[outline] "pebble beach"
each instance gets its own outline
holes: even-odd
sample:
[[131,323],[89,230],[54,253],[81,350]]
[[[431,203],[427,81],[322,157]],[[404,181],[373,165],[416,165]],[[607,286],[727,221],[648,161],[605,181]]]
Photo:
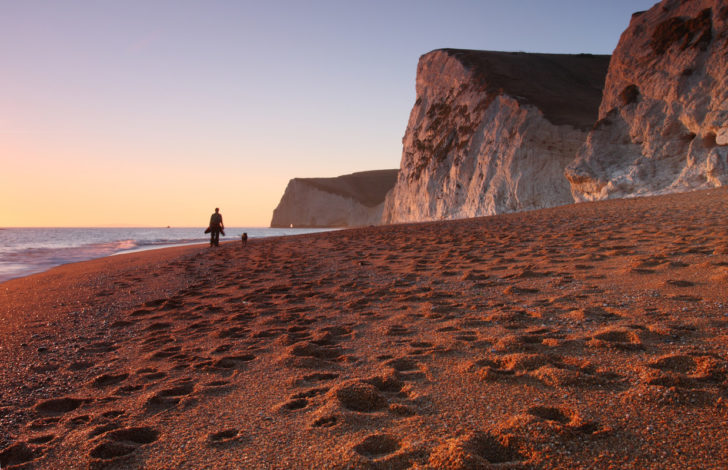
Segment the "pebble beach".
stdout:
[[725,469],[728,442],[728,192],[718,189],[682,194],[587,203],[473,219],[361,228],[295,236],[224,243],[218,248],[197,245],[140,252],[66,265],[35,275],[0,283],[0,468],[7,469],[586,469]]

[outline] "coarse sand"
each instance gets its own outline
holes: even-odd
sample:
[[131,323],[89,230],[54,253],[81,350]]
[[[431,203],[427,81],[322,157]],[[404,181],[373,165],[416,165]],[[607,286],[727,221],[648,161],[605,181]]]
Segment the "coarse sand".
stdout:
[[684,194],[580,204],[537,211],[466,220],[374,227],[281,238],[251,240],[246,247],[230,242],[218,248],[195,246],[142,252],[62,266],[40,274],[0,284],[0,468],[7,469],[566,469],[715,469],[728,467],[728,192],[718,189]]

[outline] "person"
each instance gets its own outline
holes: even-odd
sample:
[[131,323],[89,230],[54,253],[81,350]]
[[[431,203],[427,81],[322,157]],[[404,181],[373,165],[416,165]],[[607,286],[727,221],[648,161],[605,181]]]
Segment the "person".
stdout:
[[242,247],[243,246],[244,248],[247,244],[248,237],[247,233],[243,233],[241,236]]
[[215,208],[215,212],[211,216],[209,226],[211,237],[210,242],[210,246],[219,246],[219,237],[220,233],[224,233],[224,228],[222,216],[219,212],[219,208]]

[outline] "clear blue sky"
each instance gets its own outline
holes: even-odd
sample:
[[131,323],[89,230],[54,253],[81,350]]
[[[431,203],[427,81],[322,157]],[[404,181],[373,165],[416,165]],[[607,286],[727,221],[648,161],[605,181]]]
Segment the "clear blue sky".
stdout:
[[420,54],[443,47],[532,52],[610,54],[634,12],[650,8],[654,2],[637,0],[381,1],[68,1],[0,0],[0,164],[0,226],[203,225],[214,207],[220,206],[228,225],[266,226],[289,178],[321,177],[400,166],[402,136],[413,104],[416,66]]

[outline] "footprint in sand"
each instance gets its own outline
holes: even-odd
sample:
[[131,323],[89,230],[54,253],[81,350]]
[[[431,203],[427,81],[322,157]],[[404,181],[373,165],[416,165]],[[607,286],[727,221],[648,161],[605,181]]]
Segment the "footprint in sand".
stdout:
[[104,420],[105,419],[112,419],[117,418],[126,414],[124,411],[120,410],[110,410],[105,412],[104,412],[100,415],[98,419]]
[[295,334],[306,335],[306,337],[309,333],[309,328],[305,326],[295,325],[287,328],[287,332],[290,334]]
[[36,419],[27,424],[28,430],[35,431],[44,430],[53,428],[61,421],[61,417],[45,417]]
[[298,378],[293,381],[293,386],[302,386],[308,383],[317,382],[321,382],[330,381],[335,379],[339,377],[339,373],[320,372],[308,374]]
[[503,290],[503,294],[508,295],[519,295],[538,294],[539,290],[531,287],[515,286],[508,286]]
[[434,347],[434,343],[423,341],[411,341],[409,344],[410,348],[411,348],[407,355],[416,356],[425,354],[432,351]]
[[728,365],[725,361],[712,356],[690,356],[677,354],[658,357],[647,364],[649,368],[642,376],[642,381],[648,385],[675,389],[687,397],[691,393],[697,396],[694,401],[705,401],[705,397],[701,397],[697,395],[709,393],[697,389],[711,389],[718,383],[724,382],[728,376]]
[[149,360],[161,360],[170,358],[180,353],[181,347],[177,346],[173,346],[159,350],[155,352],[148,357]]
[[159,437],[159,433],[156,429],[149,427],[130,427],[110,431],[101,436],[101,442],[92,449],[89,453],[90,458],[107,461],[116,459],[131,454],[139,447],[156,441]]
[[130,395],[140,391],[146,388],[142,385],[125,385],[120,387],[119,387],[114,391],[114,395],[119,396]]
[[304,398],[307,399],[322,395],[326,393],[330,390],[330,387],[321,387],[317,388],[312,388],[295,394],[291,396],[291,399],[300,399]]
[[121,373],[119,374],[103,374],[96,377],[92,380],[90,385],[95,388],[102,388],[118,384],[124,381],[129,377],[129,373]]
[[510,352],[510,353],[540,350],[544,348],[543,341],[545,337],[541,335],[521,334],[508,334],[500,337],[493,346],[493,350],[500,352]]
[[362,412],[366,413],[381,410],[387,407],[388,401],[378,388],[371,384],[360,380],[350,380],[334,388],[330,393],[330,397],[335,400],[346,409],[353,411]]
[[462,436],[450,439],[435,448],[430,454],[429,465],[433,468],[445,470],[451,469],[480,468],[493,468],[497,465],[511,463],[515,464],[526,459],[509,442],[505,437],[477,431]]
[[240,443],[243,436],[241,432],[235,428],[230,428],[209,434],[206,439],[207,445],[213,447],[217,447]]
[[85,426],[90,422],[91,418],[89,415],[78,415],[80,416],[75,416],[64,420],[63,424],[66,428],[71,429],[75,429],[81,426]]
[[28,443],[33,444],[46,444],[52,441],[56,438],[56,434],[46,434],[44,435],[36,436],[28,439]]
[[142,306],[146,309],[151,310],[159,310],[159,306],[160,308],[172,299],[164,298],[160,298],[158,299],[157,299],[145,302]]
[[604,434],[610,430],[603,427],[598,422],[584,419],[577,411],[563,406],[547,406],[542,405],[529,408],[525,414],[515,415],[505,423],[505,429],[501,428],[504,432],[524,435],[535,441],[551,441],[553,432],[559,433],[560,437],[581,439],[586,436],[595,436]]
[[697,296],[690,295],[684,294],[675,294],[677,295],[672,295],[668,296],[668,299],[677,301],[686,302],[696,303],[702,301],[702,298]]
[[213,368],[217,369],[224,372],[226,371],[229,372],[233,370],[238,369],[244,368],[247,363],[255,359],[257,357],[252,354],[241,354],[237,355],[232,355],[223,357],[213,362]]
[[75,410],[83,404],[94,400],[91,399],[86,399],[67,397],[63,397],[61,398],[57,398],[45,400],[37,402],[34,408],[39,414],[47,416],[51,415],[61,415]]
[[112,430],[117,429],[121,426],[119,423],[106,423],[108,424],[99,425],[94,427],[87,433],[87,437],[90,439],[105,433]]
[[130,326],[134,325],[134,322],[125,320],[120,320],[113,322],[110,326],[110,328],[117,329],[117,328],[124,329]]
[[153,394],[146,401],[145,406],[147,410],[152,411],[163,409],[170,408],[180,403],[181,399],[193,393],[195,383],[188,379],[178,381],[176,384]]
[[155,311],[147,308],[141,308],[143,309],[139,309],[135,310],[129,314],[129,316],[134,317],[142,317],[153,314],[154,312]]
[[611,312],[600,306],[586,306],[588,307],[574,309],[568,312],[565,317],[573,321],[582,322],[586,321],[591,322],[602,322],[613,321],[619,319],[619,315]]
[[167,373],[159,370],[155,368],[143,368],[136,371],[136,375],[138,375],[141,380],[146,381],[155,381],[163,378],[167,376]]
[[661,372],[654,374],[646,374],[643,378],[644,382],[649,385],[658,386],[667,388],[678,387],[684,389],[702,388],[705,384],[704,384],[697,380],[684,374],[675,372]]
[[344,359],[342,350],[337,346],[332,346],[326,345],[322,346],[311,341],[303,341],[290,346],[287,350],[281,361],[285,366],[295,368],[311,368],[316,369],[334,365]]
[[412,358],[402,357],[387,360],[382,364],[386,367],[392,368],[398,379],[405,380],[418,380],[423,379],[426,377],[425,373],[421,370],[418,362]]
[[286,402],[276,407],[280,410],[285,411],[291,411],[300,410],[306,408],[309,404],[309,400],[303,396],[298,398],[292,398]]
[[594,366],[587,361],[581,361],[571,357],[564,357],[534,353],[515,353],[493,359],[486,358],[475,361],[468,366],[468,370],[475,371],[481,380],[490,381],[516,380],[523,381],[531,381],[536,380],[548,386],[557,387],[590,387],[594,386],[615,388],[622,384],[622,377],[617,374],[595,370]]
[[248,328],[241,327],[232,327],[219,331],[216,336],[219,338],[242,338],[246,337],[249,332]]
[[679,373],[689,373],[695,370],[697,363],[694,357],[684,355],[666,355],[658,358],[650,362],[648,365],[652,368]]
[[682,363],[683,357],[679,355],[675,356],[666,356],[656,361],[657,368],[667,368],[671,367],[678,372],[690,373],[691,377],[706,382],[717,382],[725,384],[728,379],[728,361],[713,355],[704,355],[693,357],[692,360],[687,359],[686,363]]
[[385,362],[383,366],[390,367],[398,372],[409,372],[418,370],[418,363],[414,360],[407,358],[393,358],[395,359],[390,359]]
[[171,328],[172,324],[168,322],[154,322],[146,327],[143,331],[156,332],[167,330]]
[[214,330],[210,322],[202,320],[189,324],[186,329],[193,333],[204,333]]
[[454,338],[459,341],[472,342],[473,342],[477,341],[478,337],[476,332],[471,330],[463,330],[455,335]]
[[610,348],[628,351],[636,351],[644,349],[640,336],[636,331],[629,329],[618,327],[610,327],[600,330],[587,341],[586,345],[593,348]]
[[561,424],[565,424],[573,420],[574,414],[568,410],[549,406],[536,406],[529,409],[527,413],[543,420],[556,422]]
[[401,445],[399,439],[387,434],[373,434],[368,436],[361,442],[352,447],[354,451],[359,454],[370,459],[377,459],[395,452],[400,449]]
[[96,363],[89,361],[75,361],[70,364],[67,368],[69,371],[78,371],[87,369],[96,365]]
[[404,336],[412,334],[412,331],[408,327],[398,324],[394,324],[396,325],[391,325],[386,328],[385,335],[390,336]]
[[320,417],[316,419],[311,423],[311,427],[318,428],[327,428],[335,426],[339,420],[337,417],[332,415],[333,416],[328,416]]
[[12,466],[18,466],[22,465],[22,468],[31,468],[24,465],[30,463],[34,460],[42,456],[42,447],[30,446],[25,442],[17,442],[0,451],[0,468],[4,468]]
[[214,380],[209,382],[202,384],[198,392],[207,395],[222,395],[231,392],[234,388],[231,382],[227,380]]

